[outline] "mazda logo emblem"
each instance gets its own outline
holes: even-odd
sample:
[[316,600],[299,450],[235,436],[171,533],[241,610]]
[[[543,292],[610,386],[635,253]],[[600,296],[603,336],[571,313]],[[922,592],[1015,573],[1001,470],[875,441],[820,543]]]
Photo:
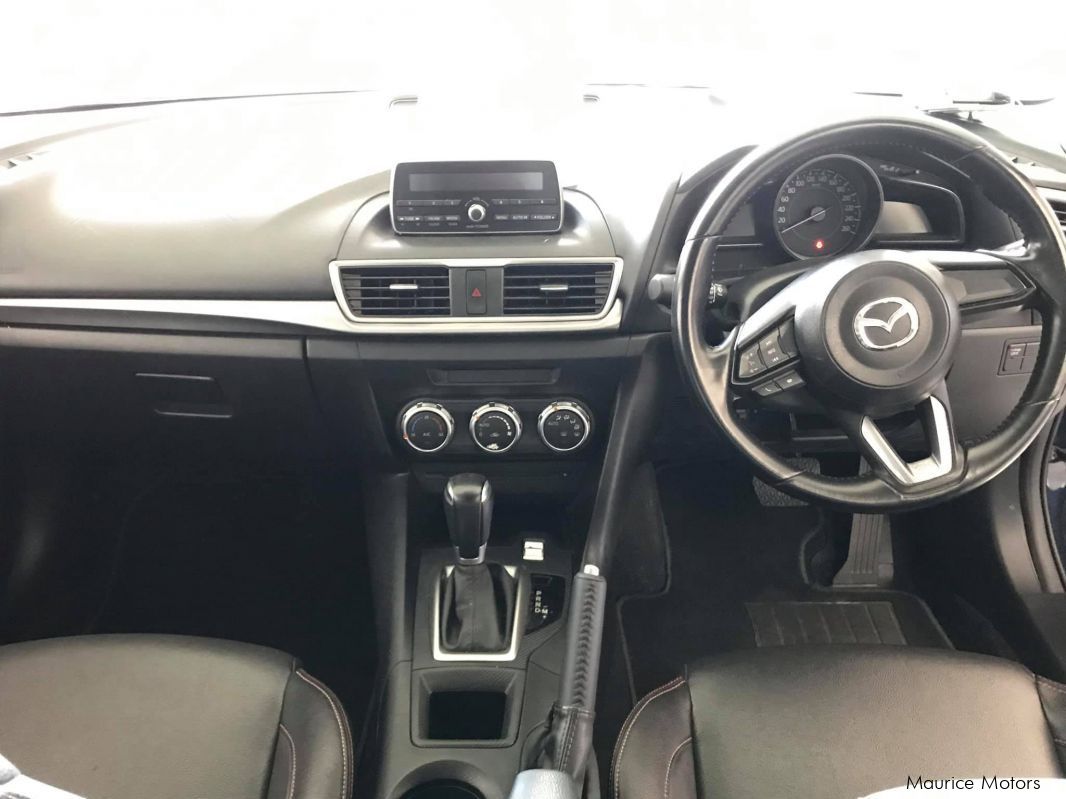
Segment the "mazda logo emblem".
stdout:
[[916,307],[908,300],[898,297],[887,297],[865,304],[857,313],[854,320],[854,331],[860,343],[866,348],[872,350],[884,350],[902,347],[915,338],[919,329],[919,319]]

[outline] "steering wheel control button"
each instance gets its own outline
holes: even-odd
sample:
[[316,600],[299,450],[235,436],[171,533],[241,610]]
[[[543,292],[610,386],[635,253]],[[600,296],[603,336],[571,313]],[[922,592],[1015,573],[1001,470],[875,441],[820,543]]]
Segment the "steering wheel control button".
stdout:
[[543,443],[555,452],[570,452],[578,449],[586,443],[591,431],[591,417],[583,407],[575,403],[567,401],[559,401],[548,405],[538,416],[538,432]]
[[785,362],[788,358],[780,346],[778,332],[775,330],[759,340],[758,349],[762,361],[768,369]]
[[739,379],[748,379],[756,376],[767,370],[767,367],[761,358],[758,346],[753,346],[741,352],[739,359],[738,374]]
[[778,334],[779,346],[788,358],[795,358],[799,355],[795,337],[795,330],[794,321],[790,319],[779,327]]
[[796,371],[789,371],[775,378],[775,385],[782,391],[803,386],[805,383],[801,376]]
[[454,433],[454,420],[450,413],[441,405],[428,402],[416,402],[402,413],[399,426],[402,438],[409,447],[421,453],[431,453],[439,451],[448,445]]
[[754,393],[761,397],[768,397],[777,394],[781,392],[781,387],[771,380],[760,384],[754,387]]
[[511,406],[500,403],[491,402],[481,406],[472,413],[469,428],[470,434],[476,445],[485,452],[499,454],[507,451],[518,441],[522,433],[522,425],[520,416]]

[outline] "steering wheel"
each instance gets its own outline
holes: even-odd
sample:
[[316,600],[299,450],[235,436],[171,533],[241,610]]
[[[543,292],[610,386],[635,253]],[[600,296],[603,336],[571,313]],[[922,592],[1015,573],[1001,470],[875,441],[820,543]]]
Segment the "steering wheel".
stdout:
[[[1023,175],[983,140],[950,124],[927,118],[872,118],[829,125],[749,153],[722,178],[698,212],[681,253],[674,293],[672,327],[678,356],[705,409],[770,484],[791,495],[862,511],[911,508],[956,497],[995,477],[1023,452],[1053,415],[1066,385],[1066,242],[1052,210]],[[1019,244],[997,251],[919,251],[872,250],[801,262],[800,275],[760,304],[741,302],[738,324],[720,345],[706,343],[705,324],[716,259],[725,229],[762,187],[813,158],[858,147],[906,147],[975,185],[1007,213],[1024,234]],[[1038,310],[1043,329],[1035,369],[1017,406],[997,429],[978,440],[960,441],[954,428],[947,384],[965,316],[992,307],[1029,307]],[[758,378],[799,382],[855,444],[871,470],[855,477],[839,478],[797,469],[768,448],[741,423],[734,404],[740,395],[759,401],[753,357],[764,371],[768,360],[778,362]],[[908,463],[887,438],[877,420],[908,410],[917,411],[929,455]],[[753,355],[761,346],[774,352],[771,359]]]

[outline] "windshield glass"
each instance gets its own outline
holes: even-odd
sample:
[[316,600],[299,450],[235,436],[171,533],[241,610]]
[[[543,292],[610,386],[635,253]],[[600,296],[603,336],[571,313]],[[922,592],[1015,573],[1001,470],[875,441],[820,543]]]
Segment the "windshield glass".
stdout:
[[980,5],[903,0],[875,4],[843,0],[814,3],[740,0],[553,0],[462,4],[425,0],[368,3],[307,0],[285,4],[266,0],[171,1],[119,0],[41,0],[25,5],[8,27],[0,53],[0,111],[179,98],[339,90],[539,92],[603,82],[703,86],[725,97],[746,94],[801,96],[816,104],[826,94],[855,90],[983,96],[995,90],[1017,97],[1049,97],[1066,81],[1066,4],[1059,0],[1016,0],[992,14]]

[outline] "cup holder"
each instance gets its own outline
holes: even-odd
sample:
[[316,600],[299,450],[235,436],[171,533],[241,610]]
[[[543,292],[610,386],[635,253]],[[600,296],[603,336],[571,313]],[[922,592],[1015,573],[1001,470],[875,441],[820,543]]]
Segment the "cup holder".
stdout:
[[438,780],[419,785],[403,794],[402,799],[484,799],[481,793],[465,783],[454,780]]

